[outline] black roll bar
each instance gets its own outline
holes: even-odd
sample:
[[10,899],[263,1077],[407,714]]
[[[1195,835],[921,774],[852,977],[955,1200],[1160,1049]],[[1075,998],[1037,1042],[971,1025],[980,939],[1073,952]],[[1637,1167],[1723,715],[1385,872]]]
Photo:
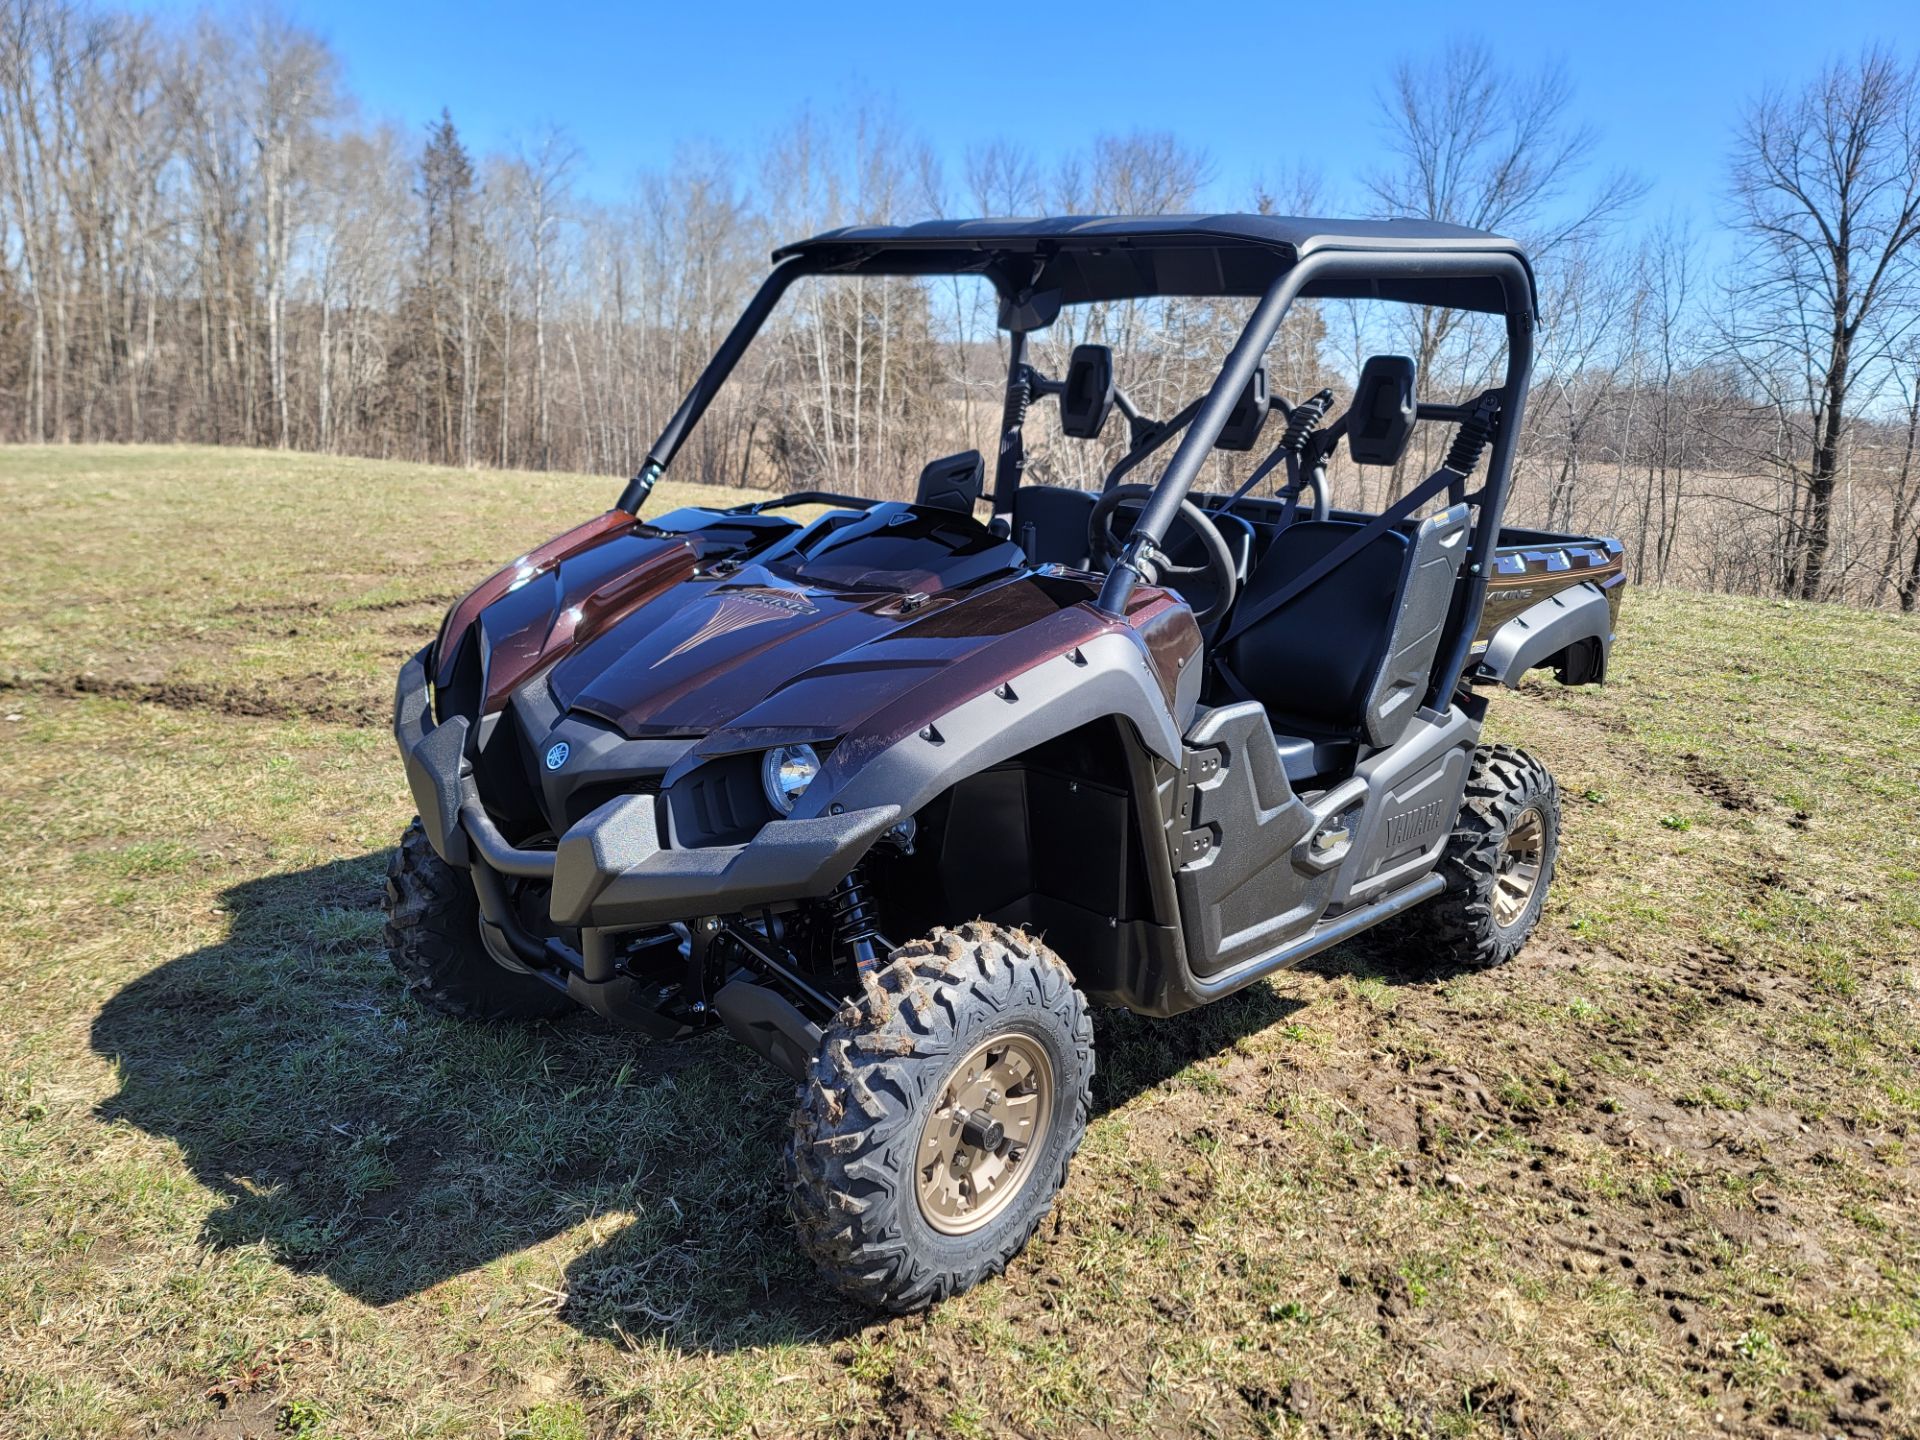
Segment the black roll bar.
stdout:
[[1458,627],[1429,688],[1427,704],[1447,701],[1464,671],[1489,581],[1488,558],[1496,546],[1509,489],[1512,453],[1521,425],[1532,360],[1533,315],[1531,282],[1523,261],[1511,254],[1372,251],[1315,252],[1273,280],[1229,354],[1207,398],[1160,477],[1122,555],[1109,572],[1096,605],[1107,614],[1120,615],[1212,450],[1235,402],[1296,298],[1310,282],[1333,280],[1360,282],[1400,278],[1490,278],[1503,285],[1508,342],[1507,373],[1502,385],[1500,423],[1494,439],[1477,522],[1467,556],[1469,589]]
[[[1513,451],[1522,423],[1533,348],[1532,282],[1519,255],[1492,251],[1374,250],[1316,250],[1274,278],[1255,307],[1214,384],[1161,475],[1124,550],[1103,584],[1096,606],[1110,615],[1121,615],[1216,442],[1233,407],[1295,300],[1310,283],[1345,281],[1357,288],[1382,280],[1493,279],[1503,287],[1508,343],[1507,372],[1500,393],[1500,422],[1492,445],[1478,519],[1467,556],[1469,589],[1460,622],[1429,689],[1428,704],[1448,700],[1464,672],[1489,581],[1488,558],[1495,548],[1508,496]],[[803,274],[832,272],[803,253],[777,262],[648,453],[639,473],[624,487],[617,508],[635,514],[789,287]],[[995,509],[1018,480],[1024,458],[1020,448],[1002,455],[996,478]],[[1009,368],[1010,391],[1025,359],[1025,332],[1015,332]],[[1018,401],[1010,395],[1009,414]]]

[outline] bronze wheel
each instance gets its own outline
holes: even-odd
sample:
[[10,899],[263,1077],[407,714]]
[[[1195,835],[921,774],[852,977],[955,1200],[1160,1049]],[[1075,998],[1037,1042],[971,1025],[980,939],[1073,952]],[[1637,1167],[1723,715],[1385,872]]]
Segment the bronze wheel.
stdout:
[[1088,1121],[1094,1060],[1087,1008],[1065,963],[1036,939],[1019,931],[974,921],[901,946],[825,1030],[802,1089],[786,1159],[800,1241],[830,1282],[853,1298],[895,1313],[924,1308],[999,1273],[1025,1245],[1053,1203]]
[[1545,825],[1538,807],[1528,807],[1511,825],[1503,839],[1493,899],[1494,918],[1501,927],[1511,927],[1525,914],[1539,885],[1545,851]]
[[1019,1034],[985,1040],[956,1066],[926,1122],[916,1165],[918,1203],[929,1225],[945,1234],[966,1234],[985,1226],[1017,1196],[1034,1169],[1027,1161],[1048,1134],[1053,1112],[1053,1067],[1044,1049],[1035,1041]]
[[1545,765],[1525,752],[1508,746],[1490,745],[1477,748],[1462,803],[1437,868],[1447,885],[1439,895],[1399,917],[1384,934],[1397,940],[1391,959],[1407,969],[1433,972],[1452,967],[1479,969],[1506,963],[1524,946],[1539,920],[1555,870],[1560,817],[1557,789]]

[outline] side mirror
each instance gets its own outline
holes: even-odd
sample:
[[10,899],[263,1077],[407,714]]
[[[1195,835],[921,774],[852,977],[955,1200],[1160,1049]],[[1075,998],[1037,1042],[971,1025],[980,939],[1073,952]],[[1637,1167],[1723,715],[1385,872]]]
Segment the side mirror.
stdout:
[[1250,451],[1257,442],[1270,408],[1267,372],[1263,365],[1256,367],[1245,388],[1234,404],[1215,444],[1216,449],[1238,452]]
[[1397,463],[1407,448],[1417,415],[1416,366],[1412,357],[1376,354],[1365,361],[1347,417],[1347,437],[1350,456],[1357,465],[1391,466]]
[[1084,343],[1073,351],[1059,397],[1061,428],[1068,436],[1084,439],[1098,438],[1107,422],[1115,401],[1114,363],[1110,347]]

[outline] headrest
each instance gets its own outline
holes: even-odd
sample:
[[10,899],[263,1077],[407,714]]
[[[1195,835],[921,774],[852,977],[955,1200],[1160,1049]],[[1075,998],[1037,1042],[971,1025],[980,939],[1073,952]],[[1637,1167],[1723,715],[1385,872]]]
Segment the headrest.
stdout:
[[974,504],[983,494],[985,469],[982,455],[976,450],[969,450],[931,462],[925,466],[917,482],[915,504],[943,508],[967,515],[972,514]]
[[1268,415],[1270,403],[1267,372],[1263,364],[1256,367],[1229,414],[1215,443],[1215,449],[1238,452],[1252,450]]

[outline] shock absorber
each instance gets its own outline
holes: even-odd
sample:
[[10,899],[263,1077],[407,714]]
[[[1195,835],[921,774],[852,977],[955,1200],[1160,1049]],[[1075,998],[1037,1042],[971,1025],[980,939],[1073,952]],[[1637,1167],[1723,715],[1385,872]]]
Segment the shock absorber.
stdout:
[[1496,430],[1499,416],[1499,399],[1493,392],[1485,392],[1477,399],[1467,417],[1462,421],[1446,456],[1443,467],[1463,477],[1472,473]]
[[883,951],[876,910],[868,886],[857,865],[836,886],[830,898],[833,920],[833,940],[835,952],[851,956],[858,971],[863,975],[871,971],[880,959]]
[[1334,397],[1330,390],[1324,389],[1293,408],[1280,446],[1282,450],[1297,456],[1303,453],[1309,441],[1333,402]]
[[1020,364],[1005,393],[1001,431],[1001,457],[1012,466],[1012,477],[1016,490],[1023,476],[1026,463],[1024,439],[1024,424],[1028,415],[1033,395],[1033,373],[1030,366]]

